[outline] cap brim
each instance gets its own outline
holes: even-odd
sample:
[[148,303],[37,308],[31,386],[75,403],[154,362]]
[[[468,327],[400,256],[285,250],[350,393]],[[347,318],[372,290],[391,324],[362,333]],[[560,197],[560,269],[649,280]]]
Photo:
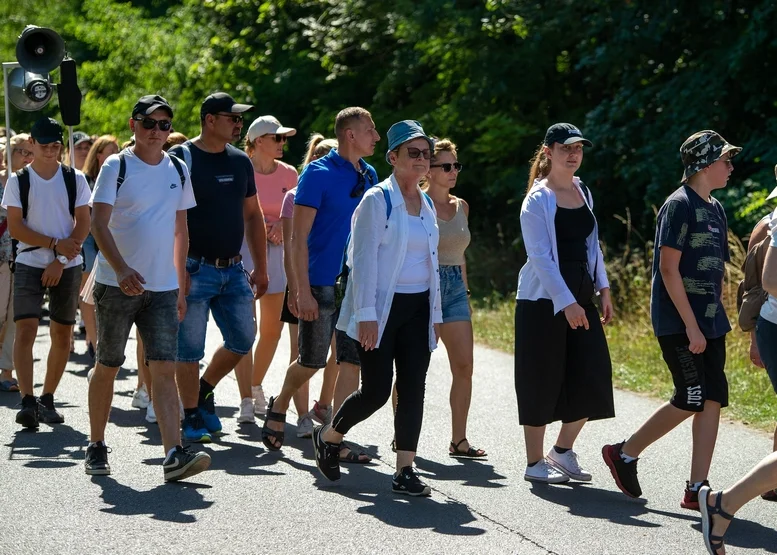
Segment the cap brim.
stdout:
[[241,113],[253,110],[255,106],[249,105],[236,103],[227,111],[230,113]]
[[138,112],[143,114],[144,116],[148,116],[158,109],[162,109],[166,110],[169,114],[172,119],[173,115],[173,112],[170,106],[163,104],[154,104],[148,108],[144,111]]
[[90,138],[84,138],[74,142],[74,146],[76,146],[82,143],[86,142],[93,143],[92,139]]
[[278,134],[288,136],[292,136],[296,135],[297,132],[295,128],[290,128],[281,126],[277,129],[275,133]]
[[33,137],[37,143],[42,144],[48,144],[57,143],[63,144],[64,139],[62,138],[64,137],[45,137],[37,138]]
[[589,147],[593,147],[593,145],[591,141],[582,137],[573,136],[571,137],[570,137],[562,143],[560,144],[570,145],[568,144],[573,144],[578,142],[582,142],[585,146]]
[[721,158],[725,154],[730,153],[729,160],[737,155],[743,150],[742,147],[735,146],[727,143],[721,152]]
[[777,187],[775,187],[767,197],[766,200],[771,200],[775,198],[777,198]]

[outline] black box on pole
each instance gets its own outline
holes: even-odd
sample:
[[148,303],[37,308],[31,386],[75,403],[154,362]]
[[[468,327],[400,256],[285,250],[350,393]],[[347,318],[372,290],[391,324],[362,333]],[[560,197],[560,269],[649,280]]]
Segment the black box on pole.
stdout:
[[80,111],[82,95],[77,83],[76,62],[71,59],[66,59],[60,64],[61,78],[61,82],[57,87],[60,110],[63,124],[67,126],[76,126],[80,124]]

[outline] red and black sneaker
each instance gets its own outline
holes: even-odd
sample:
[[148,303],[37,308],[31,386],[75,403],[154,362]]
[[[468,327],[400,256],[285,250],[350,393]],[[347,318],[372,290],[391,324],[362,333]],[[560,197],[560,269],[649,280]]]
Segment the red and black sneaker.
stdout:
[[772,489],[762,494],[761,497],[763,500],[770,501],[777,501],[777,489]]
[[633,498],[637,498],[641,496],[642,492],[637,476],[637,464],[638,458],[628,463],[621,457],[621,450],[625,442],[612,445],[605,445],[602,449],[602,454],[604,461],[607,465],[619,489],[628,496]]
[[683,498],[680,504],[681,508],[692,510],[700,510],[698,495],[698,490],[704,486],[710,487],[709,481],[704,480],[699,487],[699,488],[695,490],[691,489],[691,483],[687,481]]

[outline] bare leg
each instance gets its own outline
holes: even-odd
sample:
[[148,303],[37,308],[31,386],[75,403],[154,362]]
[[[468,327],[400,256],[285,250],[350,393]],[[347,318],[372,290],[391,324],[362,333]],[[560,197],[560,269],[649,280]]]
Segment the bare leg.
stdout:
[[43,394],[54,393],[60,381],[65,369],[70,353],[70,341],[73,336],[73,326],[50,321],[50,332],[51,344],[47,361],[47,370],[43,390]]
[[228,350],[222,346],[214,354],[202,377],[203,380],[215,387],[240,361],[244,356]]
[[199,385],[199,363],[195,362],[178,362],[176,365],[176,380],[178,389],[184,408],[191,409],[198,407]]
[[336,361],[336,345],[334,335],[331,344],[331,352],[323,373],[323,378],[320,395],[318,400],[321,405],[326,406],[332,405],[335,394],[335,389],[340,368]]
[[527,464],[532,464],[537,462],[544,458],[544,442],[545,426],[541,426],[537,427],[533,426],[523,426],[526,446]]
[[[278,413],[285,414],[288,410],[289,405],[294,393],[319,370],[302,366],[294,361],[288,368],[286,374],[282,390],[274,400],[272,411]],[[265,424],[270,429],[276,431],[283,431],[284,427],[283,423],[270,420],[266,420]]]
[[181,444],[178,393],[176,386],[176,363],[172,361],[150,361],[150,368],[155,394],[153,398],[154,408],[159,426],[165,453],[167,453],[176,446]]
[[284,293],[265,295],[259,299],[260,310],[259,333],[259,340],[255,350],[252,385],[261,385],[271,364],[276,352],[283,328],[283,324],[280,320],[283,303]]
[[16,336],[14,344],[14,365],[17,372],[17,377],[21,396],[30,395],[34,395],[33,384],[33,346],[37,335],[38,323],[38,318],[26,318],[16,322]]
[[251,398],[251,382],[253,370],[253,360],[252,353],[249,353],[242,357],[235,367],[235,375],[238,384],[240,399]]
[[412,466],[416,453],[408,451],[399,451],[399,449],[396,453],[396,470],[398,471],[403,468],[407,466]]
[[715,447],[719,425],[721,407],[719,403],[707,400],[705,403],[703,412],[694,414],[692,427],[693,445],[690,479],[692,483],[707,480]]
[[[461,321],[441,324],[441,338],[447,350],[452,374],[452,382],[449,399],[452,417],[452,432],[451,441],[456,444],[467,437],[467,421],[471,400],[472,390],[473,360],[473,335],[471,321]],[[470,446],[467,440],[459,445],[460,450],[466,451]]]
[[622,452],[626,455],[632,457],[638,457],[646,448],[694,414],[693,412],[685,411],[677,408],[667,402],[656,410],[642,425],[625,443],[622,448]]
[[[91,343],[95,348],[97,343],[97,327],[96,322],[95,307],[93,304],[89,304],[81,300],[79,295],[79,307],[83,321],[84,321],[86,340],[87,345]],[[83,272],[81,278],[81,283],[79,291],[82,291],[86,282],[90,274],[87,272]]]
[[565,449],[572,449],[575,441],[588,419],[588,418],[569,423],[562,423],[556,443],[556,446]]
[[105,440],[105,431],[109,418],[114,392],[114,382],[119,370],[119,367],[108,367],[98,362],[95,366],[94,373],[88,385],[88,394],[90,429],[90,442],[97,442]]
[[349,363],[340,363],[334,395],[333,414],[337,412],[345,399],[359,388],[359,379],[360,367]]

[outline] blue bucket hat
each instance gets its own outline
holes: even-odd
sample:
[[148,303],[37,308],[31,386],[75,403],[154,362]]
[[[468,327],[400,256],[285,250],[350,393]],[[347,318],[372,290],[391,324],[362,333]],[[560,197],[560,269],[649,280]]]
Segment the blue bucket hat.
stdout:
[[392,125],[388,131],[387,136],[389,143],[389,148],[385,155],[386,161],[390,163],[389,158],[389,153],[397,148],[406,142],[416,138],[423,138],[428,141],[431,150],[433,150],[435,142],[432,138],[426,135],[420,123],[415,120],[403,120]]

